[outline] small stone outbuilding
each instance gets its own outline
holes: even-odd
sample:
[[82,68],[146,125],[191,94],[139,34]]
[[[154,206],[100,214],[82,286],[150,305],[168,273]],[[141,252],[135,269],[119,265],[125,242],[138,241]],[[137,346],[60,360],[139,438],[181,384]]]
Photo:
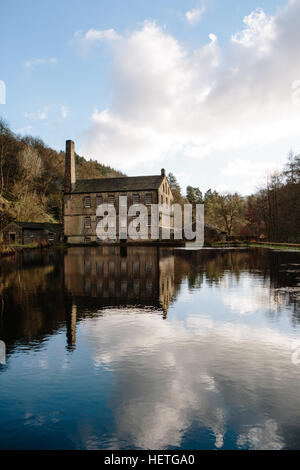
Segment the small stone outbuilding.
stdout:
[[48,242],[56,242],[60,240],[62,236],[62,225],[60,224],[45,223],[25,222],[18,222],[14,221],[7,225],[3,230],[3,240],[4,244],[19,244],[23,245],[28,244],[35,242],[47,241]]

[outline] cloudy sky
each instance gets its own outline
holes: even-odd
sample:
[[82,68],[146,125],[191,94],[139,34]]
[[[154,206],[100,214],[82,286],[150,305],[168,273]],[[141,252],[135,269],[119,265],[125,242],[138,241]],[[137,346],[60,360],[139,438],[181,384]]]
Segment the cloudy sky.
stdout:
[[122,170],[129,175],[156,174],[164,167],[175,174],[183,188],[190,183],[206,191],[209,187],[224,191],[238,191],[245,195],[255,190],[270,171],[281,168],[290,149],[300,151],[300,81],[299,40],[300,0],[150,0],[54,0],[41,2],[37,0],[12,0],[1,7],[2,24],[0,34],[0,78],[6,85],[6,104],[0,104],[0,114],[7,119],[14,131],[39,136],[49,145],[59,150],[64,148],[64,141],[69,138],[75,141],[78,153]]

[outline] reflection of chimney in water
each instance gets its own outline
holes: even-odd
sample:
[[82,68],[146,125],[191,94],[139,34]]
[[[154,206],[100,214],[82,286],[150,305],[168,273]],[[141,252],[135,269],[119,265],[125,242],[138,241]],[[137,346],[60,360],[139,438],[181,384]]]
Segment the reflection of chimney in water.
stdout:
[[66,321],[67,325],[67,349],[68,351],[72,351],[76,349],[76,330],[77,312],[77,308],[76,304],[73,299],[71,308],[67,309]]

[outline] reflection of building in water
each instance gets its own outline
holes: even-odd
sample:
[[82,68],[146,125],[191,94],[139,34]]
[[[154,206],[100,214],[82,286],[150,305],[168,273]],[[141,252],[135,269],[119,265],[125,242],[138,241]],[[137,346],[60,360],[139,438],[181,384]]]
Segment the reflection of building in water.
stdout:
[[154,247],[117,247],[107,246],[105,247],[79,247],[69,248],[65,258],[64,267],[65,287],[72,300],[69,310],[68,342],[69,346],[75,341],[74,318],[76,324],[76,314],[75,307],[79,310],[87,309],[92,303],[97,309],[112,306],[136,306],[142,311],[143,307],[155,307],[162,310],[165,318],[174,292],[174,257],[171,250]]
[[166,315],[174,293],[174,256],[161,256],[159,260],[159,302],[162,307],[165,314]]
[[70,307],[71,308],[66,307],[66,312],[67,334],[67,349],[71,351],[75,349],[76,341],[76,333],[77,311],[77,307],[76,305],[73,301]]

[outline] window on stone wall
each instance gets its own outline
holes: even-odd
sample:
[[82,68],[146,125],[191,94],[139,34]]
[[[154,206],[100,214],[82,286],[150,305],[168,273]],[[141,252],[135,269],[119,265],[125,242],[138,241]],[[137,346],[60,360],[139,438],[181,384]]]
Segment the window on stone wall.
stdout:
[[84,227],[87,228],[91,228],[91,218],[89,217],[85,217],[84,222]]
[[140,202],[140,195],[138,194],[133,194],[132,198],[133,200],[133,204],[139,204]]
[[152,263],[151,262],[147,262],[149,263],[146,263],[145,268],[147,274],[152,273],[153,267]]
[[121,273],[123,274],[127,273],[127,261],[123,260],[122,262],[121,260]]
[[151,295],[153,287],[153,285],[152,281],[149,281],[149,279],[146,283],[146,293],[149,295]]
[[127,290],[128,284],[127,286],[127,281],[122,281],[121,284],[121,295],[125,295],[127,294]]
[[151,205],[152,203],[152,195],[151,193],[147,193],[145,196],[145,204],[147,205]]
[[148,227],[152,226],[151,225],[151,214],[149,214],[148,217]]
[[96,262],[96,272],[97,274],[101,274],[103,273],[103,269],[104,265],[103,261],[98,261],[100,262]]
[[109,280],[109,286],[108,284],[109,290],[109,295],[114,296],[115,294],[115,281],[113,280]]
[[108,198],[108,204],[114,204],[115,202],[115,195],[109,195]]
[[54,233],[50,233],[49,231],[48,236],[48,241],[54,241]]
[[96,201],[97,207],[103,204],[103,197],[99,195],[96,197]]
[[85,260],[84,263],[84,270],[85,274],[90,274],[91,272],[91,264],[90,260]]
[[164,201],[163,200],[163,195],[161,195],[161,203],[162,205]]
[[134,280],[133,283],[133,289],[134,295],[138,296],[140,292],[140,284],[139,280]]
[[91,206],[91,198],[90,196],[86,196],[85,198],[84,196],[84,207],[86,208],[90,208]]
[[135,261],[134,263],[133,261],[132,267],[133,275],[138,275],[140,272],[140,265],[139,261]]
[[90,243],[91,242],[91,238],[89,237],[85,237],[84,240],[85,243]]

